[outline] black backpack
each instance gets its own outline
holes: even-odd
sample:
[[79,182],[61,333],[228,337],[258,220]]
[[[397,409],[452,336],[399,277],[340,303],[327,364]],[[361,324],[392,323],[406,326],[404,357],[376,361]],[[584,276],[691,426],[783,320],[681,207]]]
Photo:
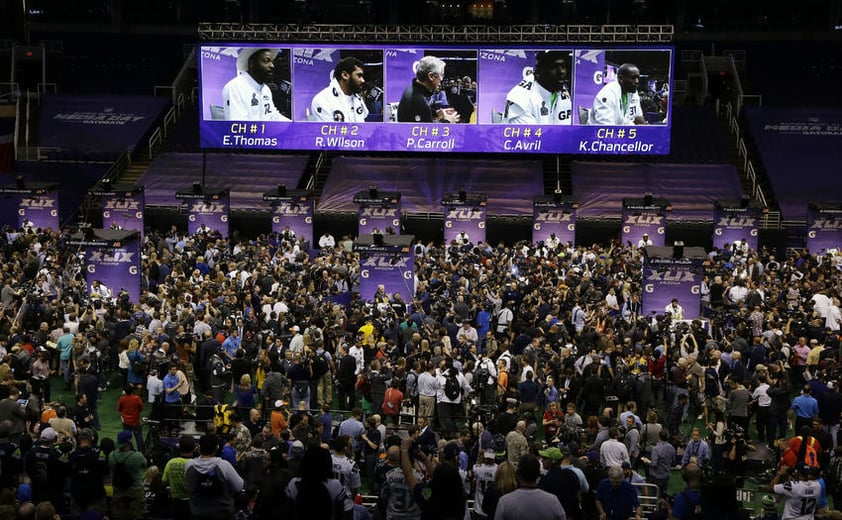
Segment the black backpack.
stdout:
[[490,374],[487,364],[484,360],[479,366],[476,371],[474,378],[474,383],[475,387],[479,389],[484,389],[487,385]]
[[135,453],[133,452],[120,461],[116,461],[112,474],[112,484],[115,489],[128,489],[133,485],[135,481],[134,477],[126,464],[127,460]]
[[148,367],[148,362],[143,360],[141,356],[137,350],[135,350],[130,357],[131,367],[132,372],[137,376],[142,377],[146,375]]
[[705,371],[704,375],[705,387],[705,395],[709,397],[717,397],[720,393],[719,382],[719,378],[718,374],[714,368],[708,367]]
[[330,370],[330,366],[325,354],[321,353],[314,358],[312,367],[313,373],[314,378],[320,378]]
[[461,394],[461,387],[458,380],[457,376],[451,373],[445,376],[444,394],[449,400],[454,400],[458,399]]
[[191,489],[191,495],[198,497],[215,498],[225,494],[225,481],[221,471],[217,465],[207,473],[201,473],[194,465],[188,469],[188,473],[191,472],[195,475],[197,483],[197,489]]

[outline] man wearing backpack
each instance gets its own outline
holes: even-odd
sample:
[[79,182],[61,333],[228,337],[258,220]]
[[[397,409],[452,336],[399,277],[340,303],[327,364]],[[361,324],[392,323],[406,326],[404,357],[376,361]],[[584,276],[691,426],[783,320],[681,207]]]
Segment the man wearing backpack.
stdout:
[[116,446],[118,448],[109,455],[109,465],[112,475],[113,494],[111,518],[115,520],[139,520],[145,516],[145,494],[143,480],[143,476],[147,467],[147,461],[143,454],[132,449],[132,431],[124,430],[118,433]]
[[334,362],[329,352],[325,351],[323,341],[318,341],[316,344],[315,356],[312,365],[313,377],[317,383],[316,398],[319,407],[324,404],[332,405],[333,393],[333,374],[335,370]]
[[235,513],[234,502],[234,496],[243,490],[243,480],[230,463],[215,455],[220,443],[215,434],[204,434],[199,441],[199,458],[187,461],[185,465],[185,474],[190,497],[190,510],[192,518],[201,518],[205,520],[230,520]]
[[449,439],[456,430],[455,418],[459,413],[463,393],[470,393],[471,389],[466,379],[453,365],[453,360],[448,358],[445,366],[440,373],[438,377],[439,389],[436,398],[440,425],[444,433]]

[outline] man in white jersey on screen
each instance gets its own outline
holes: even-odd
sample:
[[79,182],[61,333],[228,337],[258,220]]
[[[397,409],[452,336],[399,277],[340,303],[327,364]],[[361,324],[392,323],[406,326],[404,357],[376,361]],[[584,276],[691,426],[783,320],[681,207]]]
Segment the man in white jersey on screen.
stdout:
[[638,67],[632,64],[627,63],[620,66],[615,80],[606,85],[595,95],[589,121],[593,125],[640,125],[647,124],[640,103],[640,97],[638,93],[638,88],[640,73]]
[[502,120],[503,124],[570,125],[572,104],[568,88],[568,72],[570,68],[570,53],[566,51],[537,52],[534,71],[512,88],[506,96],[506,105]]
[[290,121],[286,117],[279,113],[275,106],[270,88],[267,84],[274,78],[274,60],[279,51],[275,49],[244,48],[240,52],[237,59],[237,69],[238,75],[224,86],[222,92],[224,116],[224,120],[247,121]]
[[499,466],[495,462],[495,451],[490,449],[482,451],[482,459],[478,463],[474,465],[472,470],[475,487],[474,500],[474,512],[476,516],[481,519],[489,518],[487,514],[481,507],[486,493],[494,484],[494,476]]
[[329,85],[313,97],[310,109],[310,119],[325,122],[350,122],[357,123],[364,122],[369,113],[362,94],[365,82],[364,73],[364,64],[359,59],[350,56],[341,59],[334,68],[333,77]]
[[794,474],[792,478],[783,483],[778,483],[781,479],[788,478],[789,468],[784,465],[771,482],[775,493],[786,498],[781,520],[814,520],[817,504],[821,494],[821,485],[815,478],[814,468],[800,461],[796,466]]

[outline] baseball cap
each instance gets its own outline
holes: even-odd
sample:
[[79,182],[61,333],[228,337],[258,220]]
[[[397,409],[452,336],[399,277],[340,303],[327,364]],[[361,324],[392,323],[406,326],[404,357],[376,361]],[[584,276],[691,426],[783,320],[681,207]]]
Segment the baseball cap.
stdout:
[[290,457],[298,458],[304,455],[305,448],[303,442],[300,440],[295,440],[291,445],[289,453]]
[[128,430],[123,430],[118,433],[117,438],[117,443],[118,447],[125,445],[131,442],[132,438],[132,432]]
[[496,458],[496,454],[494,450],[492,449],[485,449],[483,453],[483,458],[488,459],[494,459]]
[[50,427],[48,427],[41,431],[40,438],[41,441],[55,441],[58,437],[57,431]]
[[78,435],[78,439],[85,439],[92,440],[94,437],[93,431],[89,428],[83,428],[79,431]]
[[772,508],[776,507],[776,500],[774,496],[769,494],[765,494],[767,495],[763,495],[761,500],[763,508]]
[[799,462],[795,467],[796,471],[799,472],[807,474],[812,473],[812,468],[807,464],[803,462]]
[[553,460],[562,460],[564,457],[563,453],[556,447],[552,447],[545,450],[539,450],[538,453],[539,456]]
[[293,325],[289,330],[294,332],[298,332],[300,331],[300,327],[297,325]]

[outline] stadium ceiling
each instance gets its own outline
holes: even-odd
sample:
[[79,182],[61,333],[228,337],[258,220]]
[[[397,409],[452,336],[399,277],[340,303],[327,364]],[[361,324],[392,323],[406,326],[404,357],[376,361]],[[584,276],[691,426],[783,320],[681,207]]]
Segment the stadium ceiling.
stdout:
[[198,34],[201,41],[215,42],[234,41],[241,42],[258,41],[373,43],[491,44],[496,43],[529,44],[545,43],[549,44],[582,43],[604,44],[627,43],[672,43],[674,36],[674,27],[670,25],[524,25],[502,26],[469,25],[459,26],[435,25],[426,26],[410,25],[382,25],[278,24],[199,23]]

